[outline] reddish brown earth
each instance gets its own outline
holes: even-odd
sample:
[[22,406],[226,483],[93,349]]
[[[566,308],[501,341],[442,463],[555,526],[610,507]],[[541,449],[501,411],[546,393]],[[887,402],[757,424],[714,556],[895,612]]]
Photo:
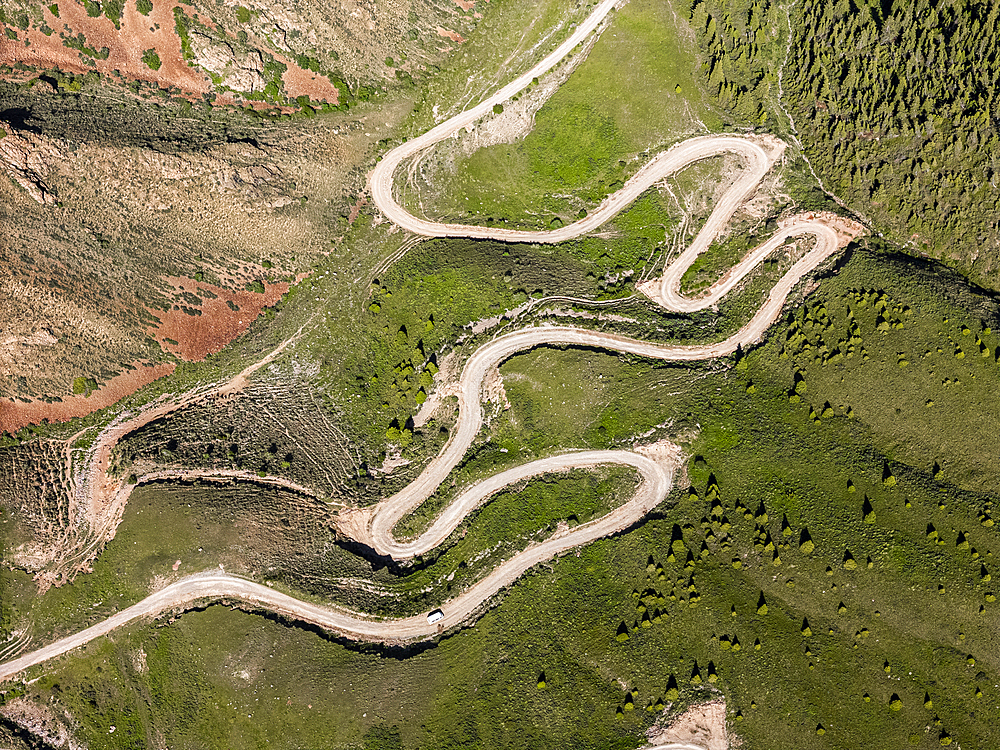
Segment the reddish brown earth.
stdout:
[[141,365],[134,363],[138,369],[119,374],[86,397],[81,395],[63,397],[62,402],[52,403],[36,400],[27,403],[10,401],[6,399],[0,400],[0,432],[13,432],[25,426],[40,424],[44,421],[58,422],[84,416],[113,404],[159,378],[169,374],[175,369],[175,364]]
[[275,57],[288,67],[282,78],[285,90],[290,97],[306,96],[315,101],[324,101],[334,104],[338,104],[338,90],[326,77],[304,69],[298,66],[292,61],[277,56]]
[[[203,282],[196,282],[184,277],[166,277],[166,281],[178,291],[186,291],[202,298],[204,303],[198,308],[203,314],[192,316],[180,309],[173,309],[169,311],[149,310],[161,323],[150,332],[163,348],[188,361],[200,361],[210,354],[218,352],[227,344],[246,331],[264,308],[274,305],[291,286],[286,282],[266,284],[264,293],[244,291],[233,291]],[[231,302],[239,309],[234,311],[226,302]],[[169,343],[167,339],[177,341],[177,345]]]
[[454,31],[438,27],[437,32],[438,35],[460,44],[466,40],[461,35]]
[[[161,322],[151,333],[165,350],[173,353],[187,361],[200,361],[210,354],[217,352],[248,329],[264,308],[274,305],[291,286],[286,282],[266,284],[264,293],[231,290],[182,277],[166,277],[166,281],[179,293],[186,291],[202,298],[201,315],[192,316],[179,309],[167,311],[150,310]],[[0,398],[0,432],[14,432],[27,425],[59,422],[86,415],[115,403],[157,379],[173,372],[175,365],[171,363],[152,365],[133,363],[138,369],[119,374],[87,396],[63,396],[62,402],[50,403],[35,399],[27,403]],[[166,339],[177,341],[177,345],[169,344]],[[227,302],[233,303],[238,309],[231,309]],[[178,298],[178,307],[184,302]]]
[[[118,74],[128,80],[138,79],[158,84],[163,88],[175,87],[190,95],[198,95],[215,90],[206,72],[189,65],[183,58],[180,39],[176,32],[173,7],[180,7],[191,17],[196,12],[182,1],[154,3],[150,16],[143,16],[137,11],[134,0],[129,0],[124,9],[118,30],[106,16],[94,18],[88,16],[83,6],[71,0],[62,0],[59,4],[60,17],[56,18],[46,6],[43,10],[44,20],[55,32],[47,36],[36,28],[16,29],[19,39],[14,41],[0,33],[0,60],[7,64],[20,62],[38,69],[57,69],[74,73],[86,73],[92,70],[109,75]],[[315,100],[338,104],[338,90],[328,79],[300,67],[292,60],[275,56],[288,67],[282,78],[286,91],[292,97],[306,95]],[[110,50],[107,60],[95,59],[95,68],[85,64],[79,52],[64,45],[61,33],[67,36],[85,35],[87,47],[98,52],[105,46]],[[142,60],[143,51],[155,49],[162,66],[154,72]],[[221,93],[216,100],[216,104],[235,104],[236,100],[229,93]],[[218,28],[210,19],[199,15],[197,20],[210,28]],[[266,108],[270,106],[254,102],[254,108]],[[24,39],[30,40],[30,46],[25,46]]]
[[[81,4],[67,0],[59,3],[60,18],[55,17],[46,6],[43,11],[45,20],[55,32],[48,37],[34,27],[26,31],[16,30],[22,39],[27,38],[32,44],[26,48],[23,42],[0,37],[0,58],[9,64],[19,61],[37,68],[55,68],[76,73],[84,73],[94,70],[109,75],[117,71],[129,79],[138,79],[157,83],[165,87],[174,86],[191,93],[204,93],[212,91],[212,85],[206,74],[187,65],[182,56],[180,40],[176,32],[173,11],[174,3],[156,2],[149,16],[142,16],[136,9],[134,0],[127,3],[122,15],[120,31],[107,17],[90,18]],[[64,46],[60,33],[73,36],[83,33],[88,47],[97,51],[106,46],[111,52],[106,60],[96,59],[96,69],[84,64],[78,51]],[[142,60],[143,51],[155,48],[162,64],[158,71],[152,71]]]

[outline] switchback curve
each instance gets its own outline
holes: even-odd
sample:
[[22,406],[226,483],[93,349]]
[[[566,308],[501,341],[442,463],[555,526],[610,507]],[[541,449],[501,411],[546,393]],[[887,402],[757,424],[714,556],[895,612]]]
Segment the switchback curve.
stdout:
[[[235,598],[358,640],[397,642],[430,637],[465,621],[493,596],[534,565],[560,553],[631,526],[659,504],[669,492],[679,449],[666,443],[651,451],[580,451],[542,459],[489,478],[457,498],[419,539],[400,543],[390,533],[399,520],[431,495],[461,458],[482,426],[481,391],[486,374],[511,355],[542,345],[559,344],[590,346],[664,360],[691,361],[723,356],[757,341],[777,318],[793,286],[860,232],[860,227],[834,217],[798,216],[785,222],[776,236],[756,249],[698,299],[684,299],[679,292],[680,277],[726,225],[736,210],[755,190],[784,148],[781,141],[709,135],[683,142],[657,156],[586,218],[549,233],[434,223],[411,216],[393,198],[393,175],[402,161],[476,121],[557,62],[596,29],[618,0],[604,0],[566,42],[539,64],[487,100],[387,154],[372,173],[369,182],[376,206],[394,223],[417,234],[553,243],[579,236],[600,226],[660,179],[702,159],[722,153],[738,153],[748,165],[716,207],[694,242],[657,282],[646,283],[641,290],[666,309],[684,312],[707,308],[738,284],[768,254],[792,236],[813,235],[817,244],[781,278],[750,322],[722,343],[693,346],[662,345],[586,329],[567,327],[537,327],[502,336],[478,350],[464,367],[460,382],[460,420],[443,450],[407,488],[375,506],[345,519],[341,528],[381,552],[402,560],[437,546],[476,505],[509,484],[540,473],[613,463],[633,466],[643,477],[635,496],[611,513],[533,544],[499,566],[465,592],[443,604],[444,618],[432,625],[424,615],[386,621],[302,601],[260,585],[216,570],[185,577],[92,627],[0,666],[0,680],[9,679],[29,667],[71,650],[128,623],[210,599]],[[128,492],[115,492],[116,504],[123,506]]]

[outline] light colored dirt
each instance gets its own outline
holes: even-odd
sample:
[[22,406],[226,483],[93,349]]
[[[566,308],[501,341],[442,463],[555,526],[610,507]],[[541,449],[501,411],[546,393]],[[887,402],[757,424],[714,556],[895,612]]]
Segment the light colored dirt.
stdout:
[[75,739],[71,719],[68,714],[64,717],[57,716],[52,707],[32,702],[25,698],[16,698],[0,708],[0,715],[12,722],[48,747],[61,748],[68,750],[86,750],[86,746],[81,744]]
[[[284,282],[265,285],[265,293],[242,291],[236,292],[203,282],[196,282],[188,278],[176,277],[166,277],[166,281],[178,291],[182,289],[203,299],[203,304],[197,307],[203,314],[192,316],[180,309],[167,311],[151,310],[151,314],[160,319],[160,324],[150,331],[163,348],[176,354],[187,361],[200,361],[208,355],[219,351],[230,342],[246,331],[264,308],[275,304],[288,289],[290,285]],[[226,302],[233,302],[239,310],[233,310]],[[175,340],[177,345],[169,343],[167,339]]]
[[86,397],[82,395],[64,396],[61,402],[52,403],[36,400],[25,402],[0,399],[0,432],[13,432],[27,425],[37,425],[46,420],[51,423],[64,421],[86,415],[115,403],[150,383],[173,372],[175,365],[171,363],[154,365],[133,364],[137,369],[120,373]]
[[[391,530],[435,491],[465,454],[483,424],[482,389],[488,374],[513,354],[542,345],[563,344],[603,348],[661,360],[694,361],[726,355],[756,342],[776,319],[793,287],[861,230],[846,223],[833,225],[827,217],[807,216],[793,217],[779,232],[778,237],[812,234],[817,244],[780,279],[748,325],[720,343],[690,346],[667,346],[591,330],[566,327],[536,327],[501,336],[475,352],[464,367],[458,385],[459,417],[443,450],[409,486],[371,508],[340,516],[340,532],[398,560],[416,556],[440,544],[470,512],[504,487],[537,475],[615,463],[633,467],[643,477],[634,496],[609,514],[571,529],[563,528],[505,561],[468,589],[441,605],[445,618],[431,626],[423,614],[384,622],[298,600],[255,583],[212,571],[183,578],[95,626],[0,667],[0,679],[6,679],[31,666],[83,644],[129,622],[187,606],[206,598],[231,597],[356,639],[395,642],[429,637],[469,620],[492,597],[534,565],[636,523],[661,502],[668,492],[681,455],[678,446],[662,441],[643,450],[581,451],[552,456],[504,471],[469,488],[444,509],[427,530],[415,540],[397,541]],[[558,50],[490,99],[387,154],[369,177],[373,198],[386,217],[403,228],[429,236],[487,237],[503,241],[558,242],[597,228],[655,182],[692,163],[720,153],[739,153],[749,166],[725,193],[694,244],[704,250],[754,191],[784,147],[779,141],[718,136],[691,139],[656,157],[586,219],[551,232],[527,232],[426,222],[409,215],[392,197],[393,173],[404,159],[458,131],[525,86],[531,78],[545,72],[596,29],[617,0],[605,0]],[[773,248],[774,238],[750,254],[702,297],[691,300],[679,296],[675,283],[698,255],[687,250],[646,293],[669,310],[689,311],[706,308],[748,274]],[[91,517],[110,523],[97,535],[103,539],[114,530],[131,488],[109,485],[106,472],[107,456],[128,425],[112,425],[103,432],[90,459],[88,482],[78,482],[92,505]],[[248,375],[277,356],[290,340],[212,394],[240,387]],[[185,404],[175,400],[134,417],[131,429]],[[662,750],[704,750],[695,745],[678,742],[661,746]]]
[[665,728],[654,727],[647,734],[653,747],[648,750],[668,750],[675,748],[697,747],[701,750],[729,750],[729,745],[726,718],[726,702],[720,699],[693,706],[677,717]]
[[440,384],[432,392],[414,417],[414,427],[419,429],[432,419],[444,414],[448,397],[457,396],[459,391],[458,374],[458,355],[457,351],[452,351],[439,361],[439,371],[436,376],[436,381]]

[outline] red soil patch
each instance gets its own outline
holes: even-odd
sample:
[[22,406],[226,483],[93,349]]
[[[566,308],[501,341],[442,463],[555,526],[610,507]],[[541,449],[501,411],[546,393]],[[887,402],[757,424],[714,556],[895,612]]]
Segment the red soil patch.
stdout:
[[274,56],[288,67],[282,77],[284,87],[288,95],[293,98],[304,95],[315,101],[323,101],[333,104],[339,104],[339,91],[326,77],[300,67],[293,62],[280,57]]
[[[119,30],[106,16],[90,17],[83,6],[71,0],[62,0],[59,4],[60,17],[56,17],[44,6],[43,18],[54,31],[49,37],[36,28],[16,29],[20,39],[12,40],[0,33],[0,61],[9,65],[19,61],[38,69],[56,69],[76,73],[85,73],[94,70],[107,75],[120,74],[123,78],[143,80],[168,88],[175,87],[193,96],[214,91],[212,81],[205,72],[191,66],[184,60],[173,13],[176,2],[155,2],[150,16],[143,16],[137,11],[134,0],[129,0],[123,11]],[[283,76],[285,89],[291,97],[305,95],[314,100],[338,104],[338,89],[325,77],[304,69],[291,60],[275,56],[288,67]],[[65,46],[61,35],[75,37],[84,34],[86,47],[99,52],[104,46],[110,50],[107,60],[94,59],[96,66],[92,67],[84,63],[78,51]],[[142,60],[143,52],[155,49],[162,66],[154,72]],[[229,93],[220,93],[214,103],[234,105],[237,100]],[[210,18],[198,16],[198,21],[211,29],[217,28]],[[271,105],[252,103],[255,108],[270,108]],[[193,16],[195,12],[188,7],[181,9]],[[30,40],[30,46],[25,46],[24,39]]]
[[454,0],[455,4],[462,9],[466,11],[472,10],[475,5],[475,0]]
[[[191,67],[184,61],[172,11],[175,3],[155,2],[149,16],[142,16],[136,9],[134,0],[129,0],[124,9],[118,30],[107,17],[89,18],[83,6],[70,0],[60,0],[59,5],[60,17],[56,18],[45,6],[43,12],[45,20],[55,31],[50,37],[33,28],[25,32],[18,30],[19,37],[29,39],[32,45],[25,47],[24,42],[0,36],[0,59],[9,64],[19,61],[38,68],[56,68],[75,73],[84,73],[93,70],[110,75],[116,71],[128,78],[153,82],[165,87],[174,86],[188,92],[200,94],[212,91],[212,83],[205,74]],[[103,46],[111,50],[106,60],[96,59],[94,68],[84,64],[78,51],[64,46],[60,33],[69,36],[84,35],[87,47],[99,52]],[[143,51],[154,48],[161,61],[159,70],[151,70],[142,60]]]
[[358,199],[358,201],[349,209],[348,224],[349,226],[353,224],[359,214],[361,209],[367,204],[367,198],[363,196]]
[[27,403],[10,401],[6,399],[0,400],[0,432],[14,432],[27,425],[36,425],[46,421],[53,423],[84,416],[115,403],[150,383],[174,371],[175,365],[171,363],[155,365],[140,365],[135,363],[139,368],[119,374],[86,397],[81,395],[63,397],[62,402],[52,403],[36,400]]
[[454,31],[448,30],[441,27],[437,27],[437,35],[450,39],[450,40],[460,44],[466,40],[461,35]]
[[[173,309],[169,311],[149,310],[161,323],[150,332],[163,348],[188,361],[200,361],[210,354],[218,352],[226,345],[247,330],[265,307],[274,305],[289,288],[290,284],[283,282],[265,285],[265,293],[242,291],[236,292],[203,282],[196,282],[184,277],[168,277],[164,279],[179,292],[190,292],[204,301],[197,309],[184,303],[179,294],[175,296],[177,306],[200,310],[202,315],[190,315],[182,309]],[[233,303],[238,309],[234,311],[227,302]],[[168,342],[167,338],[176,341],[176,345]]]

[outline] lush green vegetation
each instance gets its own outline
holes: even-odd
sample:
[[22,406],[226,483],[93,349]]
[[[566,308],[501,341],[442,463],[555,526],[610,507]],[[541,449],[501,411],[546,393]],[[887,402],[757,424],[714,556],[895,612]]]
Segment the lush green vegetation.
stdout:
[[[763,345],[728,362],[678,366],[574,348],[542,348],[513,357],[500,368],[510,409],[492,409],[490,423],[444,490],[402,527],[415,534],[461,486],[502,468],[562,449],[635,445],[666,438],[682,444],[690,459],[669,501],[638,527],[532,570],[472,627],[411,651],[351,646],[267,617],[209,607],[163,627],[135,626],[46,667],[42,678],[24,688],[31,699],[69,708],[89,746],[452,748],[632,748],[644,743],[643,729],[691,702],[724,694],[731,728],[751,748],[995,747],[1000,744],[996,596],[996,390],[1000,373],[1000,315],[995,300],[939,267],[894,256],[889,246],[870,240],[829,271],[803,305],[794,303]],[[451,423],[447,410],[421,429],[412,423],[449,351],[460,360],[503,326],[501,314],[544,294],[609,299],[629,296],[636,279],[664,254],[683,211],[652,190],[614,222],[615,237],[589,238],[554,248],[445,240],[424,242],[366,283],[396,241],[364,211],[325,264],[232,352],[209,364],[182,368],[171,382],[177,389],[234,371],[309,320],[303,339],[291,350],[313,406],[349,434],[360,464],[342,482],[349,500],[371,502],[407,482],[444,440]],[[368,561],[336,538],[329,509],[317,501],[246,483],[149,486],[138,491],[92,573],[37,599],[23,574],[0,579],[10,621],[30,610],[40,637],[75,629],[137,599],[171,576],[218,564],[315,599],[392,615],[428,610],[533,539],[605,511],[632,490],[632,473],[618,470],[547,477],[503,492],[467,521],[440,550],[406,568]],[[630,169],[624,158],[661,144],[640,131],[683,133],[681,106],[629,116],[609,87],[629,72],[622,56],[631,43],[654,74],[679,65],[656,101],[697,88],[691,69],[646,43],[668,25],[669,6],[630,4],[620,13],[592,54],[540,114],[535,135],[483,158],[479,198],[491,220],[514,217],[496,182],[517,182],[515,171],[487,175],[489,158],[538,174],[538,190],[600,196]],[[772,124],[773,70],[775,6],[709,0],[693,4],[694,26],[713,58],[703,73],[735,121]],[[240,467],[295,476],[307,459],[289,440],[309,434],[267,415],[247,446],[208,417],[155,424],[115,456],[120,472],[134,459]],[[783,266],[776,262],[716,313],[670,317],[623,299],[613,319],[573,318],[569,321],[661,340],[702,341],[739,325]],[[708,284],[750,245],[736,234],[710,251],[684,281],[693,290]],[[578,159],[569,123],[601,132],[595,163]],[[837,35],[876,16],[846,1],[831,6]],[[826,18],[822,3],[793,9],[793,57],[816,42],[796,42],[796,16]],[[820,129],[805,150],[824,176],[837,165],[819,158]],[[412,463],[383,476],[377,465],[396,450]],[[268,392],[275,413],[308,408]],[[814,188],[800,163],[789,176],[805,193]],[[219,410],[232,426],[248,413],[230,402]],[[554,311],[550,304],[522,314],[518,327]],[[600,309],[577,303],[569,311],[594,316]],[[617,73],[603,83],[593,59]],[[499,318],[477,334],[469,324]],[[768,232],[769,213],[752,231]]]
[[[626,445],[666,437],[682,442],[693,457],[670,503],[635,531],[591,545],[525,577],[476,626],[406,658],[342,646],[268,620],[217,609],[185,615],[171,628],[133,631],[89,647],[88,656],[68,658],[30,689],[40,700],[54,694],[80,717],[92,747],[109,746],[108,726],[142,737],[146,726],[164,727],[168,739],[213,746],[396,742],[403,747],[522,747],[526,734],[544,747],[635,747],[662,709],[723,692],[732,729],[751,747],[938,747],[943,739],[971,747],[996,744],[997,670],[991,643],[998,622],[992,578],[999,550],[993,520],[997,474],[989,443],[998,368],[997,305],[946,272],[860,249],[762,345],[725,371],[657,365],[597,352],[543,349],[513,358],[502,369],[512,409],[491,426],[492,441],[542,451],[563,447]],[[440,582],[419,605],[427,608],[463,580],[468,561],[498,538],[600,508],[623,488],[620,476],[590,481],[583,475],[566,484],[505,493],[479,513],[429,566],[402,573],[368,573],[395,592]],[[170,513],[159,521],[184,530],[176,547],[147,515],[164,509],[153,488],[134,507],[92,576],[45,596],[54,603],[88,580],[115,580],[117,564],[138,590],[156,567],[183,556],[185,566],[223,554],[239,522],[205,518],[214,492],[191,488],[177,494]],[[190,660],[191,678],[178,683],[166,678],[175,660]],[[201,705],[205,718],[184,720],[188,699]],[[136,567],[132,550],[162,548]],[[204,510],[184,510],[198,492]],[[345,571],[349,554],[333,565]],[[136,666],[141,648],[147,672]]]
[[143,52],[142,59],[144,64],[151,69],[155,71],[161,67],[162,63],[155,49],[148,49]]
[[[453,167],[444,167],[421,192],[422,205],[427,205],[428,191],[438,197],[435,211],[466,223],[509,224],[548,229],[554,220],[565,224],[592,208],[648,160],[650,153],[702,127],[716,129],[720,123],[697,86],[695,49],[688,49],[673,17],[671,2],[664,1],[622,6],[586,58],[536,114],[533,129],[519,141],[479,149],[468,157],[458,156]],[[622,90],[643,91],[642,96],[621,96]]]

